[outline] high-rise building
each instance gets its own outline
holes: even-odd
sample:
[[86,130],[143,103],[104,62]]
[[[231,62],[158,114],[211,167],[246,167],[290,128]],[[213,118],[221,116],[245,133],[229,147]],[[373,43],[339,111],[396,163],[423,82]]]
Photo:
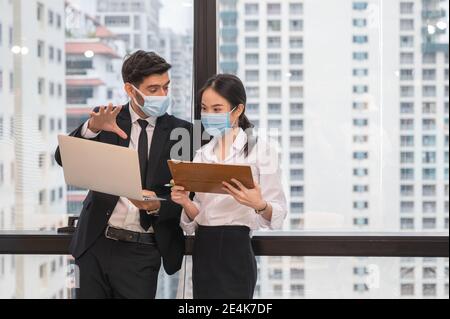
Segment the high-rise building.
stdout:
[[118,0],[96,0],[95,15],[99,21],[125,42],[128,53],[138,49],[149,50],[156,48],[159,42],[159,15],[161,4],[159,0],[140,0],[136,1]]
[[[89,114],[95,106],[105,106],[109,103],[116,105],[121,105],[127,102],[120,71],[123,58],[125,54],[125,43],[103,25],[102,25],[90,14],[81,10],[78,6],[66,2],[66,32],[67,36],[65,45],[66,55],[66,79],[67,93],[66,97],[67,127],[67,132],[71,132],[84,122],[89,119]],[[80,213],[87,191],[73,186],[68,186],[67,202],[68,214],[76,215]]]
[[193,57],[193,43],[192,30],[187,32],[186,34],[177,34],[169,29],[163,29],[160,33],[160,41],[158,47],[154,49],[172,65],[170,72],[170,77],[171,81],[169,93],[172,98],[172,104],[170,109],[168,112],[177,117],[190,121],[192,114],[192,67],[188,67],[192,65]]
[[[2,12],[0,46],[2,61],[0,75],[0,96],[1,100],[0,117],[0,136],[1,142],[0,173],[1,201],[0,208],[4,229],[31,230],[54,229],[64,224],[66,208],[64,180],[62,172],[53,160],[53,155],[57,142],[56,134],[65,133],[65,124],[64,41],[65,33],[63,24],[64,14],[64,3],[59,1],[18,1],[1,1]],[[15,283],[0,284],[8,289],[6,293],[15,298],[39,298],[64,297],[65,262],[63,258],[52,256],[18,256],[14,257],[2,257],[1,262],[9,273],[6,278],[15,278]],[[8,34],[7,39],[3,38],[3,34]],[[33,289],[38,285],[42,289]]]
[[[245,82],[248,98],[247,115],[260,130],[276,131],[271,136],[281,146],[280,161],[290,208],[285,229],[296,230],[331,229],[352,231],[401,230],[435,231],[448,229],[448,2],[439,0],[379,1],[248,0],[219,0],[219,72],[236,74]],[[261,257],[259,261],[259,279],[256,295],[268,297],[382,297],[381,292],[390,289],[397,296],[448,296],[448,259],[399,259],[345,258]],[[369,281],[380,275],[379,289]]]

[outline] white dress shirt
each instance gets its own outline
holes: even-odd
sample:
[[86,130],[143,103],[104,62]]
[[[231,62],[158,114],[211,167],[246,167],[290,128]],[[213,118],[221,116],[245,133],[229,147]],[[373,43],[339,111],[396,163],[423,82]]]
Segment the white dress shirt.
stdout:
[[[247,135],[241,128],[230,150],[230,153],[224,161],[219,161],[214,150],[218,142],[217,138],[213,138],[210,142],[198,150],[193,162],[247,165],[251,166],[253,178],[260,186],[263,199],[272,205],[272,217],[271,221],[266,220],[263,216],[256,214],[255,210],[239,203],[230,195],[203,193],[196,193],[193,202],[199,210],[199,213],[192,222],[189,217],[183,209],[180,225],[189,236],[194,233],[198,225],[207,226],[238,225],[248,226],[252,230],[256,230],[261,228],[280,229],[287,214],[286,200],[281,182],[280,170],[278,163],[278,152],[266,142],[259,139],[247,157],[245,157],[244,148],[247,141]],[[238,175],[235,179],[239,180]]]
[[[118,228],[142,233],[149,232],[154,232],[151,226],[147,232],[140,225],[140,216],[139,209],[135,206],[125,197],[120,197],[109,220],[109,225]],[[129,108],[132,124],[129,148],[136,150],[138,150],[138,146],[139,136],[142,129],[137,121],[141,118],[133,109],[130,104]],[[145,119],[149,124],[146,128],[148,139],[148,147],[150,152],[150,148],[153,134],[156,123],[156,117],[149,117]],[[99,133],[92,132],[88,127],[88,121],[83,124],[81,133],[82,137],[90,139],[95,138]]]

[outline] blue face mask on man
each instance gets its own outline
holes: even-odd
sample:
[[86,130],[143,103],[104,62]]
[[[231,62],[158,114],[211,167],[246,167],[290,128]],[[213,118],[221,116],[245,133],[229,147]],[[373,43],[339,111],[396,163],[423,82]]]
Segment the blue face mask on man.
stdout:
[[135,98],[133,97],[134,102],[138,105],[147,116],[160,117],[166,113],[171,103],[171,100],[169,96],[147,96],[143,94],[140,90],[133,86],[134,89],[140,94],[144,101],[143,105],[139,104]]
[[205,112],[201,114],[201,121],[204,127],[206,132],[210,135],[214,137],[219,137],[223,135],[227,132],[232,128],[231,121],[231,113],[238,107],[234,107],[230,112],[222,113],[207,113]]

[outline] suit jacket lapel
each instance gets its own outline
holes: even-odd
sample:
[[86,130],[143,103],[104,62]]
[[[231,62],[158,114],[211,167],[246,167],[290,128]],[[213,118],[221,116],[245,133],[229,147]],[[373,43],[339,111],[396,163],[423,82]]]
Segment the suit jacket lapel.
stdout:
[[125,105],[123,105],[122,109],[118,115],[116,120],[118,125],[127,135],[127,139],[123,139],[117,135],[118,142],[117,145],[124,147],[129,147],[131,136],[131,128],[132,124],[131,121],[131,117],[129,109],[129,103]]
[[154,176],[160,160],[162,152],[168,143],[169,131],[167,120],[168,115],[166,114],[163,116],[158,118],[156,124],[153,134],[151,144],[149,158],[147,179],[146,182],[148,186],[153,185]]

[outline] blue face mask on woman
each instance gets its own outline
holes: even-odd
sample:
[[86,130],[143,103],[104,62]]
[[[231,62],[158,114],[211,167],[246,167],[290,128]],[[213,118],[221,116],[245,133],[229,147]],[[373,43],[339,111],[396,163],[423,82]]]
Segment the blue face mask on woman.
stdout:
[[205,112],[201,114],[201,121],[204,127],[206,132],[210,135],[214,137],[219,137],[223,135],[227,132],[232,128],[231,121],[231,113],[238,107],[234,107],[230,112],[222,113],[207,113]]
[[133,99],[137,106],[138,105],[147,116],[160,117],[166,113],[171,103],[171,100],[169,96],[147,96],[143,94],[140,90],[133,86],[134,89],[140,94],[144,101],[144,105],[140,105],[134,97]]

